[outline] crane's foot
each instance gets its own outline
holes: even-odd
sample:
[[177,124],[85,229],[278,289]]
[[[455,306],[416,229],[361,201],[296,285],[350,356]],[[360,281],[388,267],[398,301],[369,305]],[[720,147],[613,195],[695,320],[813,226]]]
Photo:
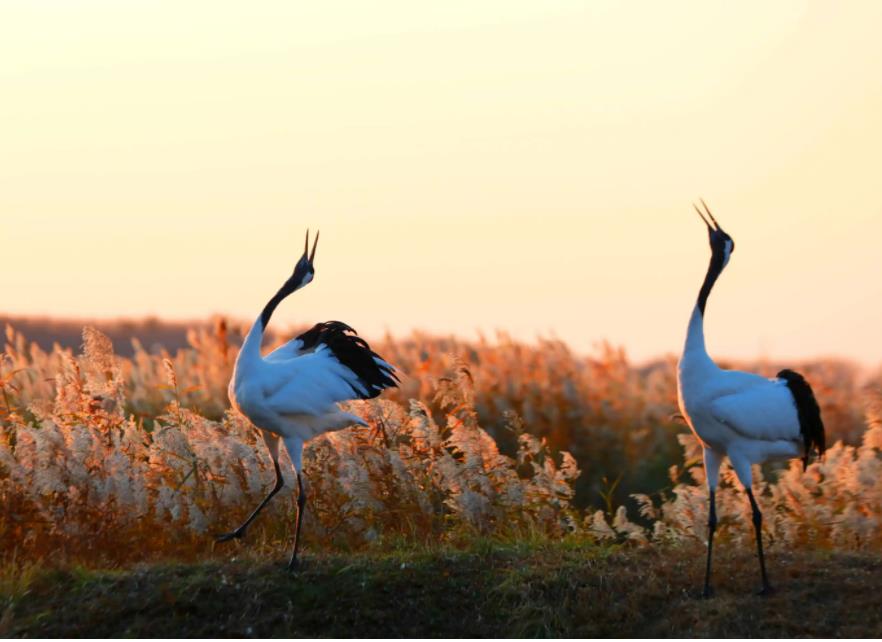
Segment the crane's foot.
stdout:
[[234,539],[241,539],[245,534],[245,529],[237,529],[233,531],[216,537],[215,540],[216,542],[221,543],[230,541]]
[[709,586],[705,586],[705,587],[702,593],[702,599],[710,599],[715,596],[714,595],[714,590]]
[[290,574],[295,575],[303,569],[303,563],[299,556],[291,559],[287,566],[287,570]]
[[772,586],[767,584],[762,587],[757,593],[758,596],[766,597],[772,595],[775,591]]

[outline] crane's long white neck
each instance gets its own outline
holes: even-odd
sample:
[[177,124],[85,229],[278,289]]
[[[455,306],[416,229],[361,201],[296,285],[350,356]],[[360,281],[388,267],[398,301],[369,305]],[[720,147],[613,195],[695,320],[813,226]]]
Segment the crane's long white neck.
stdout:
[[706,349],[704,333],[704,316],[708,297],[713,287],[729,260],[732,248],[732,242],[727,240],[721,250],[714,249],[703,284],[701,288],[689,322],[683,356],[683,362],[708,362],[713,363]]

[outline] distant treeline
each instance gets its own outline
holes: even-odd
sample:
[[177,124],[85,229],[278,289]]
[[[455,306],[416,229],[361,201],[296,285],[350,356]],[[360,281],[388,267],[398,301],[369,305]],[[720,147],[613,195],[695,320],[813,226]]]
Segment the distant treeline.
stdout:
[[[156,318],[95,320],[85,319],[65,319],[45,317],[19,317],[0,314],[0,329],[9,324],[43,349],[50,351],[55,342],[64,348],[71,348],[78,352],[82,344],[83,327],[88,325],[98,329],[112,340],[114,352],[121,356],[130,357],[134,354],[132,340],[137,339],[148,352],[158,352],[161,346],[173,354],[181,348],[188,347],[187,334],[189,330],[203,328],[208,329],[226,321],[219,318],[188,321],[167,321]],[[228,333],[231,343],[238,345],[241,341],[241,330],[235,323]]]

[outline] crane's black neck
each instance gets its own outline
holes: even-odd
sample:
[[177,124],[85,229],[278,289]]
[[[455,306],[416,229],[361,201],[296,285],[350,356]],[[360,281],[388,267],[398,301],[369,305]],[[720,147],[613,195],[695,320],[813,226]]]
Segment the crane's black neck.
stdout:
[[716,281],[720,275],[724,267],[724,251],[713,248],[709,266],[703,283],[698,296],[697,304],[701,312],[702,316],[704,316],[707,300],[712,289]]
[[266,330],[271,317],[277,307],[287,296],[291,294],[295,289],[287,282],[268,302],[262,311],[260,319],[263,329]]

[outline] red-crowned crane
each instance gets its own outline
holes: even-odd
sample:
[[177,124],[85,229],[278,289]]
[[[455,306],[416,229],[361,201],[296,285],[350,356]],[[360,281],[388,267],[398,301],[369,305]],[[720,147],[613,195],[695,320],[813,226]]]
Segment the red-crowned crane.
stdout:
[[713,540],[717,522],[715,496],[722,459],[728,457],[740,482],[744,486],[752,511],[762,583],[761,595],[771,592],[765,566],[762,542],[762,516],[752,491],[752,465],[775,459],[802,458],[805,467],[813,450],[823,455],[825,448],[825,435],[819,407],[810,386],[800,374],[784,369],[775,378],[769,379],[750,373],[720,369],[706,352],[703,326],[706,303],[712,287],[728,263],[734,249],[734,241],[720,226],[702,200],[707,217],[699,208],[695,207],[708,229],[712,254],[709,266],[689,322],[684,350],[678,366],[678,399],[681,412],[702,446],[709,497],[708,541],[704,596],[709,597],[712,593],[710,582]]
[[279,444],[283,440],[296,474],[298,486],[297,513],[293,551],[288,567],[292,571],[297,565],[301,527],[306,497],[301,479],[301,465],[304,443],[317,435],[355,425],[368,426],[364,420],[339,408],[338,403],[349,400],[374,398],[387,388],[398,386],[395,368],[371,350],[367,342],[358,336],[351,327],[338,321],[322,322],[263,357],[261,345],[265,330],[274,311],[281,301],[313,280],[318,233],[310,254],[308,230],[304,251],[291,276],[268,302],[246,336],[237,358],[228,391],[232,406],[247,418],[259,429],[274,464],[276,480],[272,490],[245,521],[233,531],[217,538],[221,542],[243,537],[249,525],[284,484],[279,464]]

